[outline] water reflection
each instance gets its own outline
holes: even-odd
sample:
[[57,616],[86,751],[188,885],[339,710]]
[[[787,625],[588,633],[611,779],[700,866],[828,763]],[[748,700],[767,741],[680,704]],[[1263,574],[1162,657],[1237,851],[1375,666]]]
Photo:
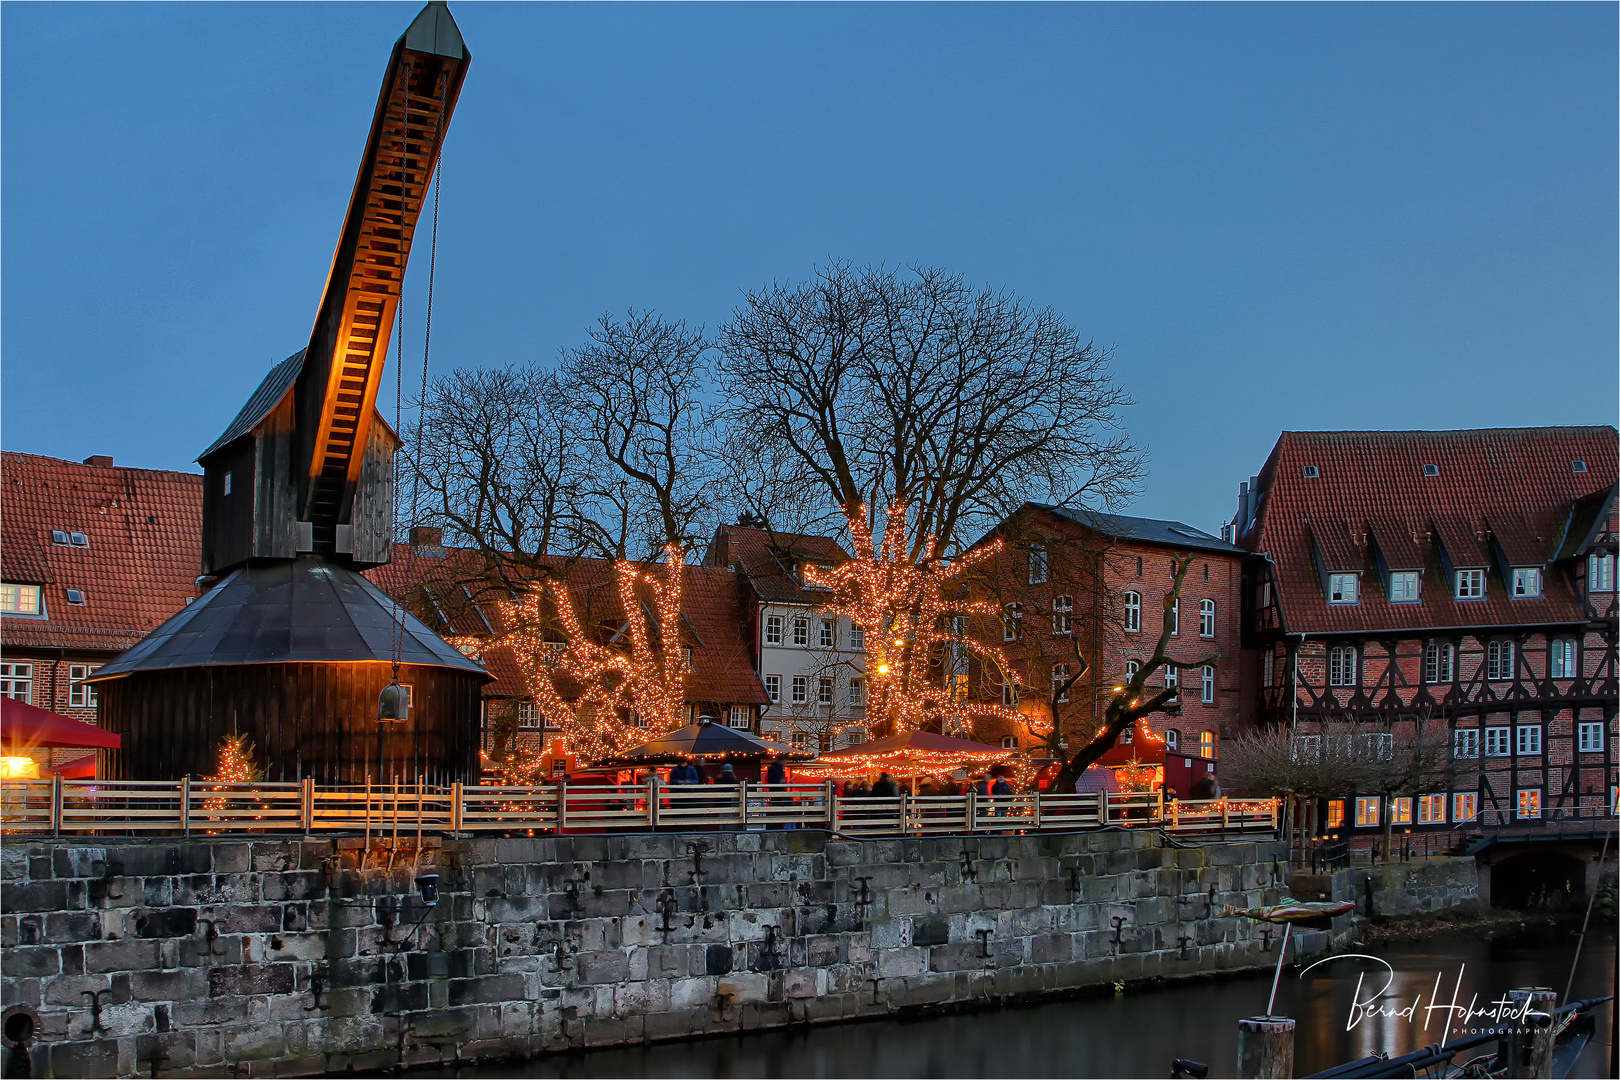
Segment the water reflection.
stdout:
[[[896,1077],[1155,1077],[1167,1075],[1172,1057],[1187,1057],[1206,1062],[1215,1078],[1234,1075],[1237,1020],[1264,1011],[1270,976],[1256,974],[1151,990],[912,1021],[880,1021],[583,1053],[555,1054],[524,1063],[423,1071],[422,1076],[575,1078]],[[1298,977],[1285,971],[1276,1011],[1300,1019],[1295,1065],[1300,1076],[1379,1051],[1395,1056],[1440,1041],[1446,1013],[1426,1011],[1441,976],[1441,1005],[1449,1005],[1460,972],[1459,1006],[1477,995],[1479,1007],[1515,986],[1546,985],[1562,990],[1573,954],[1573,936],[1565,932],[1550,940],[1523,937],[1496,941],[1458,935],[1362,950],[1379,954],[1395,970],[1389,996],[1396,1008],[1418,1007],[1412,1017],[1377,1016],[1348,1025],[1360,975],[1363,1002],[1390,977],[1383,965],[1342,959]],[[1615,942],[1587,940],[1573,994],[1576,999],[1614,993]],[[1572,1076],[1597,1077],[1607,1074],[1607,1050],[1593,1042]]]

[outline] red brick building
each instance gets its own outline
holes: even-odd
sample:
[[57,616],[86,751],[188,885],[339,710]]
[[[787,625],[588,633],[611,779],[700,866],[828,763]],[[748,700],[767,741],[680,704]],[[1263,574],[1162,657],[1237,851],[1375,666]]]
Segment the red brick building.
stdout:
[[[0,693],[64,715],[92,722],[96,719],[96,690],[82,680],[199,595],[202,476],[115,466],[111,457],[92,457],[81,463],[7,451],[0,456],[4,526],[0,528]],[[60,750],[56,761],[82,755],[81,750]]]
[[1448,727],[1454,781],[1444,790],[1358,796],[1326,807],[1328,825],[1444,829],[1470,824],[1522,824],[1608,814],[1615,803],[1615,687],[1616,431],[1609,427],[1415,432],[1283,433],[1253,485],[1244,485],[1234,532],[1251,554],[1245,563],[1244,616],[1247,674],[1253,680],[1255,709],[1262,722],[1301,724],[1336,718],[1365,723],[1376,736],[1419,717]]
[[[1078,669],[1081,656],[1089,667],[1058,706],[1060,729],[1081,734],[1095,728],[1115,687],[1152,654],[1167,617],[1175,629],[1166,653],[1181,664],[1154,678],[1160,686],[1168,676],[1180,689],[1175,712],[1155,715],[1149,723],[1173,749],[1217,758],[1220,739],[1234,735],[1245,722],[1239,672],[1241,548],[1181,523],[1027,503],[975,546],[1002,539],[1003,550],[985,570],[982,589],[1002,607],[1003,619],[974,628],[984,644],[1002,649],[1019,679],[1017,691],[1001,690],[1003,702],[1017,700],[1021,711],[1044,724],[1052,714],[1050,686]],[[980,739],[1023,747],[1031,744],[1028,726],[1012,731],[1004,721],[984,721]],[[1173,559],[1190,555],[1193,559],[1176,607],[1167,615],[1164,603],[1173,586]],[[979,694],[988,690],[983,672],[972,672]]]

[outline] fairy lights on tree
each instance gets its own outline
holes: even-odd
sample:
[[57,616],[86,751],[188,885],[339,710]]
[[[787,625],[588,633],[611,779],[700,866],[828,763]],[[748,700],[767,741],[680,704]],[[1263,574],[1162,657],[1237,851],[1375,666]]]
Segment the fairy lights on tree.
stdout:
[[[205,783],[217,786],[247,784],[262,779],[263,774],[255,759],[255,748],[246,734],[232,734],[224,737],[220,742],[218,771],[213,775],[204,778]],[[215,795],[204,802],[204,813],[214,813],[227,809],[231,802],[225,797]]]
[[913,559],[908,509],[899,501],[889,508],[881,542],[874,537],[863,507],[847,517],[856,556],[830,570],[806,567],[806,583],[831,591],[832,599],[821,608],[825,613],[848,618],[865,632],[868,716],[880,719],[893,735],[936,726],[944,735],[969,732],[974,716],[998,717],[1019,724],[1025,719],[1015,707],[969,699],[967,680],[971,659],[1010,682],[1016,678],[1002,650],[975,640],[967,631],[971,617],[999,617],[996,605],[969,599],[966,574],[1001,551],[1000,540],[950,561],[940,558],[936,536],[928,536]]
[[[479,654],[504,645],[511,650],[528,690],[548,722],[556,725],[581,758],[594,761],[685,724],[684,676],[685,661],[681,644],[681,613],[685,566],[685,548],[670,544],[664,563],[651,569],[623,559],[613,564],[613,578],[623,620],[613,629],[584,622],[568,581],[556,579],[529,587],[518,598],[495,603],[502,632],[491,638],[459,638],[456,647]],[[559,680],[578,692],[568,701],[559,690]]]

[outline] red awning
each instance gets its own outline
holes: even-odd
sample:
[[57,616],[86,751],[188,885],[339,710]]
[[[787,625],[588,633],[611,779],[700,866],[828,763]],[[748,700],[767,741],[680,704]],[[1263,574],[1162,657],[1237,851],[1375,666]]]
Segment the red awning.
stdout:
[[96,779],[96,755],[92,753],[63,762],[47,769],[42,768],[41,773],[42,777],[57,773],[64,779]]
[[0,697],[0,739],[9,754],[37,747],[73,747],[118,749],[122,746],[120,737],[88,723],[62,716],[9,697]]

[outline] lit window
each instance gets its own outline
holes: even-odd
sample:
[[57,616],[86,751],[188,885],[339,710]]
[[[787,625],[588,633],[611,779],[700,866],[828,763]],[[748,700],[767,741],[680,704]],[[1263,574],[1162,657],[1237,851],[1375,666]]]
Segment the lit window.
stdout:
[[1353,604],[1358,603],[1358,593],[1359,575],[1352,573],[1341,573],[1329,575],[1329,602],[1335,604]]
[[779,615],[767,615],[765,621],[765,643],[779,645],[783,643],[783,617]]
[[1357,827],[1374,827],[1380,825],[1380,798],[1376,796],[1360,796],[1355,799],[1356,815],[1355,823]]
[[1577,642],[1573,639],[1554,639],[1550,642],[1549,657],[1549,676],[1556,679],[1577,677]]
[[1356,650],[1351,646],[1333,646],[1329,652],[1329,684],[1336,687],[1350,687],[1356,685],[1357,667],[1357,659]]
[[1530,567],[1513,568],[1512,575],[1512,596],[1521,598],[1542,596],[1542,573],[1540,568]]
[[1587,588],[1589,592],[1615,591],[1615,555],[1608,553],[1593,553],[1588,560]]
[[1051,672],[1052,690],[1058,702],[1065,702],[1069,701],[1068,687],[1064,685],[1069,680],[1069,665],[1065,663],[1053,664]]
[[829,707],[833,704],[834,694],[834,678],[821,675],[818,679],[818,704]]
[[1000,742],[1002,749],[1013,750],[1018,750],[1018,741],[1016,735],[1006,735],[1001,738]]
[[1200,733],[1199,740],[1199,753],[1202,758],[1210,760],[1215,759],[1217,746],[1217,733],[1209,729]]
[[80,708],[95,708],[97,704],[96,687],[84,681],[97,669],[97,665],[77,664],[69,664],[69,706]]
[[957,701],[966,701],[968,697],[968,674],[959,672],[947,675],[946,687],[950,700]]
[[1419,601],[1419,571],[1395,571],[1389,575],[1389,601],[1402,603]]
[[1215,703],[1215,668],[1211,665],[1206,665],[1202,667],[1201,682],[1201,702],[1207,704]]
[[1164,733],[1165,742],[1168,749],[1173,751],[1178,748],[1179,738],[1179,731],[1176,729],[1167,729]]
[[1139,632],[1141,627],[1141,595],[1133,591],[1127,591],[1124,598],[1124,630],[1128,632]]
[[1065,635],[1072,632],[1073,596],[1064,595],[1053,598],[1053,633],[1059,635]]
[[75,606],[84,606],[86,603],[86,598],[83,590],[75,588],[66,588],[65,593],[66,599],[69,604]]
[[1453,680],[1453,666],[1454,648],[1450,642],[1432,642],[1425,645],[1424,658],[1424,681],[1429,684],[1448,683]]
[[1454,733],[1454,757],[1470,759],[1478,757],[1479,747],[1479,730],[1475,728],[1459,728]]
[[1514,644],[1510,641],[1495,640],[1487,645],[1487,680],[1504,681],[1514,678]]
[[794,617],[792,626],[793,642],[794,646],[807,646],[809,641],[809,617]]
[[1005,606],[1003,618],[1003,641],[1009,642],[1018,640],[1020,636],[1020,626],[1019,621],[1023,616],[1021,603],[1015,602]]
[[1442,794],[1420,796],[1418,802],[1418,824],[1437,824],[1446,822],[1446,796]]
[[1518,790],[1517,797],[1517,817],[1521,819],[1539,819],[1541,815],[1541,789],[1531,788]]
[[1215,634],[1215,620],[1216,606],[1214,601],[1210,599],[1200,601],[1200,638],[1213,638]]
[[1390,801],[1390,808],[1391,812],[1390,819],[1392,825],[1408,825],[1412,824],[1413,806],[1413,799],[1409,796],[1393,797]]
[[1039,584],[1047,581],[1049,569],[1048,556],[1045,548],[1041,545],[1033,545],[1029,551],[1028,580],[1029,584]]
[[33,677],[33,663],[0,663],[0,695],[30,703]]
[[1467,569],[1456,571],[1456,599],[1483,599],[1485,595],[1485,571],[1481,569]]
[[864,679],[860,677],[852,677],[849,682],[848,693],[848,704],[852,707],[860,708],[865,706],[865,696]]
[[1542,727],[1538,725],[1522,725],[1517,728],[1517,753],[1522,756],[1532,756],[1541,754],[1542,744]]
[[1455,792],[1452,797],[1452,811],[1451,820],[1455,823],[1460,823],[1476,820],[1478,815],[1478,792]]
[[1345,814],[1345,802],[1341,799],[1328,800],[1327,809],[1327,829],[1337,829],[1343,826]]
[[790,742],[793,749],[801,751],[806,749],[807,745],[807,735],[803,732],[793,732],[790,736]]
[[764,679],[765,688],[769,701],[774,704],[781,702],[781,674],[767,674]]
[[819,637],[820,646],[824,648],[833,648],[836,643],[836,621],[827,619],[820,620]]
[[42,613],[42,591],[39,585],[4,583],[0,585],[0,613],[23,615],[38,615]]
[[1578,748],[1580,752],[1601,752],[1604,748],[1604,730],[1602,722],[1583,722],[1578,725]]
[[797,675],[792,677],[792,704],[805,704],[808,699],[808,676]]
[[852,623],[850,630],[850,647],[854,650],[864,650],[865,640],[865,630],[860,626]]
[[745,705],[732,705],[729,710],[729,717],[728,726],[734,729],[750,729],[752,725],[751,709]]
[[1506,727],[1486,727],[1485,732],[1485,755],[1489,757],[1499,757],[1510,756],[1510,729]]
[[1179,635],[1179,598],[1172,601],[1167,617],[1171,635]]

